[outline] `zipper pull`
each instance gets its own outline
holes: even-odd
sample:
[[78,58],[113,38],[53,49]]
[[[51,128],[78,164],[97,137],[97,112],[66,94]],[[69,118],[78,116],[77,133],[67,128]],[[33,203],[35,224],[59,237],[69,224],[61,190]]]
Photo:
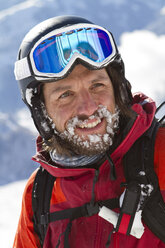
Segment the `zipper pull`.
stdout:
[[117,179],[116,171],[115,166],[113,162],[113,161],[108,153],[106,153],[108,161],[110,165],[110,179],[113,181]]

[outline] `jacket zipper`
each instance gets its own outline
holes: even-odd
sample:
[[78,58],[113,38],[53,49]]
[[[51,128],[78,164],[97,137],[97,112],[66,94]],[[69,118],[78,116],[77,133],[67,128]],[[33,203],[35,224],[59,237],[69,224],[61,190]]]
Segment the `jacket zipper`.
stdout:
[[[100,223],[102,223],[102,219],[98,216],[97,217],[97,223],[96,238],[95,247],[93,248],[98,248],[102,247],[100,246],[101,238],[101,228],[102,224]],[[98,180],[99,174],[99,170],[96,170],[95,173],[95,179],[97,179],[95,182],[95,200],[97,201],[99,198],[99,189]]]

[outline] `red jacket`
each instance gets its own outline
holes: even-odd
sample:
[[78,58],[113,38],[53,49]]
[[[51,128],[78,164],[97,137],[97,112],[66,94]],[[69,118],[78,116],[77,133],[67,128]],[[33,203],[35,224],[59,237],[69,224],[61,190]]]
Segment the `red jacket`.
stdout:
[[[150,100],[148,98],[145,104],[138,104],[144,100],[144,96],[135,96],[132,108],[138,115],[131,129],[122,142],[110,156],[115,164],[117,176],[115,181],[110,181],[110,166],[107,160],[99,167],[99,176],[95,186],[95,193],[96,201],[119,197],[123,191],[120,185],[124,180],[122,161],[124,154],[129,150],[132,145],[151,125],[155,111],[155,104]],[[57,178],[53,190],[51,201],[50,211],[52,212],[80,206],[87,202],[90,202],[92,193],[93,180],[95,173],[95,169],[87,168],[64,169],[55,167],[44,160],[46,159],[38,152],[35,160],[50,173]],[[69,241],[71,248],[104,248],[110,233],[113,227],[111,224],[97,215],[89,217],[82,217],[73,221]],[[22,204],[22,210],[14,243],[13,248],[33,248],[40,247],[38,238],[34,231],[32,218],[33,218],[31,197],[33,184],[36,172],[34,172],[28,181],[24,192]],[[165,244],[161,241],[144,225],[145,229],[144,233],[140,239],[119,233],[112,234],[110,248],[120,248],[124,247],[131,248],[144,248],[148,247],[153,248],[165,248]],[[165,196],[165,128],[160,128],[157,134],[155,146],[154,161],[155,170],[158,176],[162,195]],[[49,224],[44,244],[44,248],[52,248],[56,247],[60,234],[64,232],[69,221],[67,220],[60,220]],[[59,247],[63,247],[63,236],[61,236],[61,242]]]

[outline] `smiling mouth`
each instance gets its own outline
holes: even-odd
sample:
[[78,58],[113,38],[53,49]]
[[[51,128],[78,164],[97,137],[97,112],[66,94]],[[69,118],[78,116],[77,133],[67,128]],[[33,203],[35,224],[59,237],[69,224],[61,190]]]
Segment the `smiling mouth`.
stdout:
[[99,118],[98,119],[92,120],[87,120],[78,124],[77,127],[81,129],[91,129],[95,127],[100,123],[101,123],[102,120]]

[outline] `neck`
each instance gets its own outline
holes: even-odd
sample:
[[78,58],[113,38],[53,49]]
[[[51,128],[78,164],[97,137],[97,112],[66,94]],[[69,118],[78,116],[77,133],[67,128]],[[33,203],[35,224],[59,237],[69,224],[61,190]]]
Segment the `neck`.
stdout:
[[72,156],[62,155],[57,154],[57,153],[55,149],[54,150],[50,152],[50,156],[53,162],[54,162],[58,165],[65,167],[81,167],[86,166],[92,164],[96,162],[104,156],[104,154],[98,154],[90,156],[83,155],[79,155],[73,154]]

